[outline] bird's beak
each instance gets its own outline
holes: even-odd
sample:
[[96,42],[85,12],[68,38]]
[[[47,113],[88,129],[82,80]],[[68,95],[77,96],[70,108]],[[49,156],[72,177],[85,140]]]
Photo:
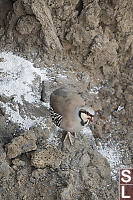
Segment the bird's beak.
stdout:
[[90,123],[91,122],[93,122],[93,120],[94,122],[93,117],[89,116]]

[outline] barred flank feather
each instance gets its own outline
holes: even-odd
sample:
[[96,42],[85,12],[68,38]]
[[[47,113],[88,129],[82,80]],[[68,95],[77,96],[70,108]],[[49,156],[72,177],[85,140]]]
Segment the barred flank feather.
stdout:
[[51,106],[49,110],[50,110],[51,117],[53,122],[54,122],[56,126],[60,127],[62,120],[62,116],[59,114],[54,112],[53,108]]

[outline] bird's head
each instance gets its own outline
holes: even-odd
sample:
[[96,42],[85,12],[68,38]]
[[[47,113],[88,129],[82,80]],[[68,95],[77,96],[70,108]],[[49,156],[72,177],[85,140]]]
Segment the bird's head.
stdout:
[[79,116],[81,119],[83,124],[85,124],[89,122],[93,122],[93,118],[95,113],[92,107],[88,107],[86,104],[86,106],[82,106],[80,110],[79,111]]

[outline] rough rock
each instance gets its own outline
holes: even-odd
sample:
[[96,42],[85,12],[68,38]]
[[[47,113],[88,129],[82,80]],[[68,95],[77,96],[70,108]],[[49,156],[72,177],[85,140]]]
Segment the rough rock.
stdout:
[[5,20],[8,13],[12,8],[12,4],[10,0],[1,1],[3,0],[1,0],[0,3],[0,26],[4,24],[5,24]]
[[38,32],[40,28],[40,24],[39,23],[35,18],[34,16],[26,15],[27,16],[23,16],[20,18],[19,19],[16,26],[16,29],[20,34],[25,35],[29,35],[34,34]]
[[32,4],[32,8],[33,12],[38,20],[38,22],[39,20],[42,26],[42,30],[44,34],[45,42],[45,43],[47,46],[53,48],[51,49],[56,49],[61,51],[62,47],[61,48],[61,44],[56,34],[56,31],[54,26],[53,23],[50,11],[45,2],[46,1],[42,1],[38,0],[40,1],[35,0]]
[[4,177],[8,178],[8,177],[10,173],[10,167],[6,162],[5,164],[4,162],[0,164],[0,178]]
[[100,181],[100,177],[96,168],[94,167],[90,167],[92,166],[88,167],[85,169],[83,168],[81,171],[81,175],[82,179],[87,187],[88,186],[95,188],[93,189],[98,189],[99,186],[97,185],[99,185],[101,180]]
[[[108,185],[107,184],[111,185],[110,172],[110,168],[105,158],[100,155],[99,153],[92,149],[90,145],[88,143],[86,138],[84,141],[84,145],[83,142],[81,147],[81,137],[80,140],[76,140],[75,142],[74,149],[72,146],[71,148],[66,146],[63,151],[67,151],[67,159],[66,159],[61,163],[61,167],[62,171],[59,171],[60,176],[64,176],[62,177],[68,176],[67,185],[64,189],[62,189],[61,195],[61,199],[65,200],[70,199],[87,199],[91,199],[91,195],[95,194],[95,198],[100,199],[102,199],[99,194],[100,189],[105,197],[105,193],[102,188],[106,187]],[[80,150],[78,150],[78,146],[80,146]],[[103,177],[102,179],[100,178]]]
[[8,179],[11,172],[12,171],[10,165],[9,167],[9,163],[7,161],[6,153],[2,147],[0,147],[0,179],[4,177],[4,178]]
[[[118,26],[119,31],[122,31],[123,34],[126,34],[128,32],[132,32],[133,28],[133,24],[131,22],[133,19],[133,15],[132,11],[133,3],[131,0],[127,1],[124,1],[124,2],[121,0],[120,0],[117,6],[118,10],[117,14],[117,18],[116,19],[118,23],[119,21]],[[125,11],[127,12],[123,12],[124,8],[126,8]]]
[[[84,61],[84,65],[89,68],[93,73],[94,68],[96,69],[95,71],[95,75],[96,77],[101,75],[101,79],[103,75],[105,77],[108,79],[111,76],[115,74],[119,74],[119,71],[117,63],[118,63],[117,52],[118,46],[116,41],[114,40],[110,41],[108,37],[104,36],[99,36],[95,37],[94,43],[91,47],[91,52],[86,58]],[[111,55],[110,53],[111,51]],[[110,67],[111,66],[113,67]]]
[[24,135],[14,138],[12,141],[12,142],[7,145],[7,156],[10,158],[14,158],[23,153],[35,150],[37,149],[36,140],[37,140],[34,133],[30,131],[26,132]]
[[102,132],[103,134],[102,127],[103,126],[96,124],[95,126],[94,133],[93,134],[95,138],[102,138],[103,137]]
[[19,167],[22,166],[20,167],[25,166],[26,162],[25,164],[25,161],[20,160],[19,158],[14,158],[16,159],[12,160],[12,164],[15,166]]
[[105,158],[103,156],[99,155],[100,154],[96,151],[95,150],[93,160],[92,161],[94,166],[97,167],[97,168],[99,171],[100,176],[104,177],[102,178],[104,179],[108,179],[111,172],[111,170],[109,164]]
[[19,130],[19,128],[17,124],[15,124],[11,123],[13,122],[9,122],[7,125],[7,116],[5,114],[5,110],[2,108],[0,108],[0,145],[6,144],[10,142],[11,140],[12,138],[13,140],[13,134],[14,136],[19,134],[17,133],[22,131]]
[[60,164],[63,157],[62,153],[55,148],[55,147],[51,145],[47,145],[45,148],[45,149],[35,151],[32,155],[31,161],[31,165],[32,165],[37,168],[43,168],[47,166],[50,166],[54,168],[58,168]]

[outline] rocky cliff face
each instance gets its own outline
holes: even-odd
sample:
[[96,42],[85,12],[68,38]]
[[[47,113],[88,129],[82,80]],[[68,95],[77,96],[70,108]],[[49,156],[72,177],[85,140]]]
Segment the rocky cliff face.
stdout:
[[[15,55],[8,53],[0,53],[0,81],[1,85],[0,94],[0,139],[1,143],[0,150],[0,175],[2,187],[1,188],[0,199],[4,200],[11,199],[36,199],[87,200],[101,200],[118,199],[118,169],[121,167],[133,167],[133,162],[132,158],[133,150],[133,76],[133,4],[132,0],[75,0],[71,1],[45,0],[19,0],[15,1],[7,0],[0,0],[0,44],[1,52],[13,52]],[[89,136],[90,131],[87,129],[80,133],[73,146],[68,143],[62,144],[63,133],[55,128],[50,119],[48,109],[49,95],[56,88],[63,85],[73,87],[79,92],[89,105],[93,106],[96,112],[95,121],[91,128],[93,135]],[[40,102],[41,88],[41,81],[44,81],[46,95],[44,102]],[[101,146],[98,146],[99,142],[97,138],[101,138],[100,140]],[[19,56],[26,58],[22,60]]]

